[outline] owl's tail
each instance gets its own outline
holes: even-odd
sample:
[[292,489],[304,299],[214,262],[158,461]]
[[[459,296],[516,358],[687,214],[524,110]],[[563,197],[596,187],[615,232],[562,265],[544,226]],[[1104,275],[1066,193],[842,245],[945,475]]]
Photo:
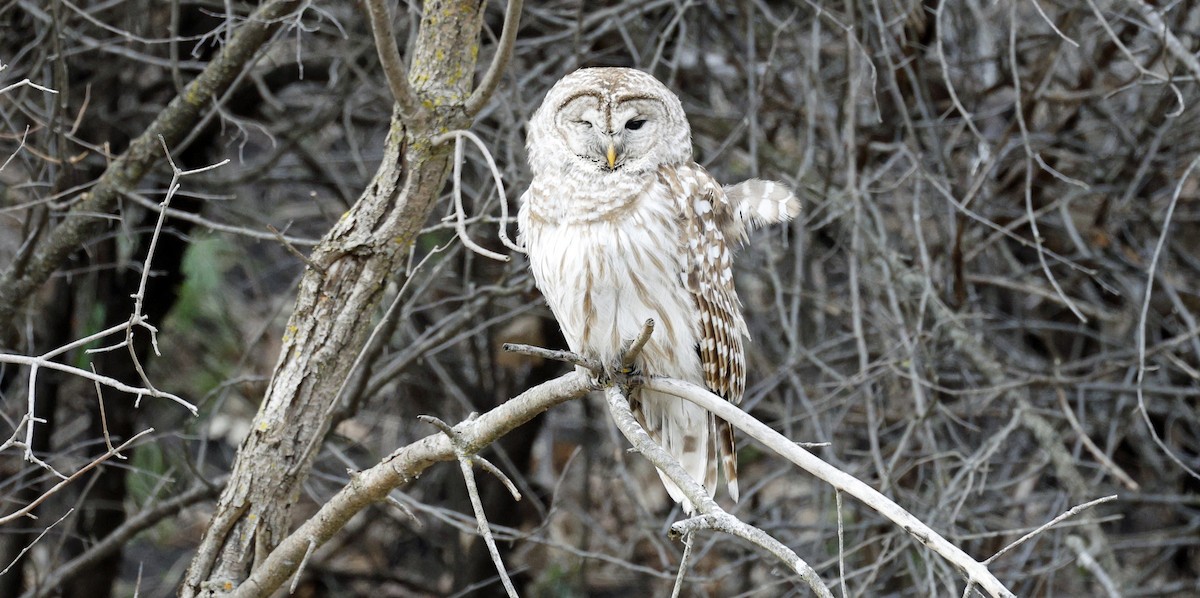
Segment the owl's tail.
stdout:
[[[669,395],[642,390],[634,407],[634,414],[652,438],[677,460],[692,478],[703,485],[710,497],[715,495],[718,479],[718,462],[722,464],[730,495],[735,501],[739,498],[732,429],[728,423],[719,420],[706,410],[682,399]],[[696,510],[682,490],[660,470],[658,474],[670,497],[690,515]]]
[[734,502],[739,501],[739,492],[736,453],[736,442],[733,429],[729,423],[714,416],[713,418],[716,428],[716,436],[720,449],[721,462],[727,486],[728,493]]

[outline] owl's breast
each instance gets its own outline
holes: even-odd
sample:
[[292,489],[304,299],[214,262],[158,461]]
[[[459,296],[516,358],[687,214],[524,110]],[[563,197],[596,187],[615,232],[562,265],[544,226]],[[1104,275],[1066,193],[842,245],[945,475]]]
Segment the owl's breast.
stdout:
[[[690,378],[699,367],[694,348],[699,334],[694,300],[683,284],[684,264],[679,225],[673,202],[668,200],[664,190],[653,186],[605,218],[547,220],[527,208],[538,205],[528,200],[535,190],[531,187],[518,219],[534,277],[573,351],[607,361],[617,356],[624,341],[637,335],[646,319],[653,318],[657,325],[644,357],[652,372]],[[571,197],[558,197],[557,202],[571,204]]]

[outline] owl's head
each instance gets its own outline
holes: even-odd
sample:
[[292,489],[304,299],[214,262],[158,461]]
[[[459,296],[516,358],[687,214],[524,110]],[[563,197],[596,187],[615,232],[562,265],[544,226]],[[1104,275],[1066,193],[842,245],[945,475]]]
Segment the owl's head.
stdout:
[[690,129],[680,101],[671,91],[651,75],[630,68],[587,68],[578,70],[564,77],[553,86],[530,121],[527,140],[530,162],[534,174],[571,173],[605,175],[640,175],[655,171],[660,165],[681,163],[692,159]]

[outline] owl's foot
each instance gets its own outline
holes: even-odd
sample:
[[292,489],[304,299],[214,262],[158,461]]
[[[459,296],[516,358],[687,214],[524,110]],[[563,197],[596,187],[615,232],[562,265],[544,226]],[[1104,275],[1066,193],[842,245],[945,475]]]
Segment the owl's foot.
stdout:
[[622,357],[618,357],[611,362],[604,365],[600,374],[598,381],[603,385],[623,385],[631,379],[642,377],[642,370],[640,366],[636,364],[626,365]]
[[626,342],[623,350],[612,362],[604,364],[599,382],[604,385],[617,385],[627,387],[638,384],[643,374],[638,359],[653,331],[655,323],[653,319],[647,319],[642,329],[637,337]]

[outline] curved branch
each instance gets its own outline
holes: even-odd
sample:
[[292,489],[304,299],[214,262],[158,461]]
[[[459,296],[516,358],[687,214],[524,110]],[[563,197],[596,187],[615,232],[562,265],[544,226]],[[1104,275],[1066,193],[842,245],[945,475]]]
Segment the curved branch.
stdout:
[[895,523],[924,545],[947,560],[965,573],[970,583],[976,584],[995,597],[1016,598],[1013,594],[982,564],[951,543],[899,505],[863,482],[825,462],[727,401],[693,384],[672,379],[652,378],[645,381],[644,388],[677,396],[702,407],[731,424],[798,466],[841,491],[847,493]]
[[[483,107],[491,97],[499,82],[511,58],[517,32],[519,28],[523,0],[508,0],[503,28],[494,57],[487,71],[477,87],[466,101],[465,110],[470,117],[474,117]],[[374,3],[380,0],[369,0]]]
[[656,443],[636,420],[624,392],[617,387],[609,387],[606,391],[606,398],[616,425],[637,451],[644,456],[675,483],[685,494],[698,514],[671,526],[671,533],[684,537],[698,529],[711,529],[739,537],[761,548],[780,560],[799,575],[817,595],[823,598],[832,598],[832,594],[814,570],[792,550],[759,528],[747,524],[723,510],[712,498],[702,486],[687,473],[679,462]]
[[408,82],[407,71],[399,51],[392,25],[390,12],[381,0],[366,0],[368,15],[377,51],[391,91],[402,115],[408,118],[417,112],[418,106]]

